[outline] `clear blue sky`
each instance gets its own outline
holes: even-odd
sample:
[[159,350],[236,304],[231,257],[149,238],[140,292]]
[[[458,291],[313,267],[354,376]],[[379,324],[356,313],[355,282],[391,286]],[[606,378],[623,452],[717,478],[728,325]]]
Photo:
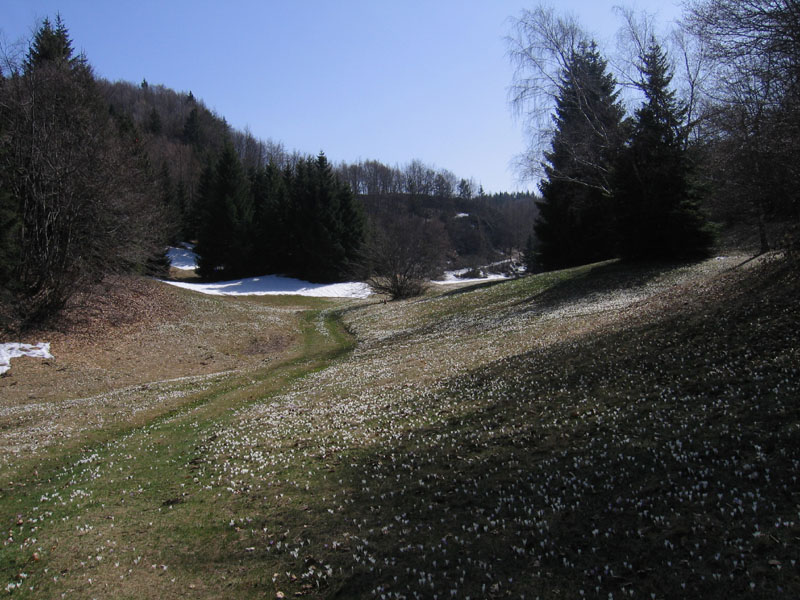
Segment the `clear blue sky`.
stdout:
[[[115,80],[161,84],[179,91],[190,91],[239,130],[247,126],[256,137],[284,142],[287,149],[316,154],[322,149],[333,162],[372,159],[400,166],[415,158],[436,167],[449,169],[460,177],[472,177],[490,192],[532,188],[533,184],[518,184],[512,163],[525,146],[521,123],[513,121],[506,98],[512,75],[503,37],[510,33],[508,19],[537,4],[515,0],[210,0],[0,0],[0,30],[6,43],[29,37],[38,19],[61,12],[77,50],[83,50],[99,76]],[[674,0],[562,0],[554,4],[561,10],[572,11],[600,43],[611,40],[620,23],[611,9],[616,3],[656,13],[662,23],[675,19],[680,12]]]

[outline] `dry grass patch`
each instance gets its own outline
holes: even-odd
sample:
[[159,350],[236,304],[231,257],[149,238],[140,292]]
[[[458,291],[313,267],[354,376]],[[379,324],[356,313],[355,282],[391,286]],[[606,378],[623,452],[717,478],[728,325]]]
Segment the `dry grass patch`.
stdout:
[[329,305],[324,301],[306,300],[299,297],[272,299],[256,298],[232,299],[199,295],[140,277],[111,280],[94,293],[74,300],[58,327],[29,332],[23,341],[50,341],[54,359],[43,360],[23,358],[14,360],[10,371],[0,379],[0,449],[6,466],[51,444],[73,440],[89,430],[146,422],[192,400],[192,396],[235,374],[267,368],[272,364],[303,354],[304,311]]

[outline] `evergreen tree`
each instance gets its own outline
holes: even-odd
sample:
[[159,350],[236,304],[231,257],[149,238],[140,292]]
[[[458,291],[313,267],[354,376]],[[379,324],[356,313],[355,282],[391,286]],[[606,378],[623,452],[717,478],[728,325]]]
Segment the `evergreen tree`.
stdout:
[[356,198],[349,185],[343,181],[336,181],[339,211],[341,241],[344,251],[344,260],[338,269],[340,277],[347,275],[346,271],[350,270],[360,260],[366,236],[366,219],[363,206]]
[[200,118],[198,109],[195,105],[191,110],[185,122],[183,132],[183,139],[184,143],[195,146],[198,146],[201,142],[201,133]]
[[619,251],[624,259],[666,259],[706,255],[713,240],[709,228],[699,210],[695,190],[692,185],[692,166],[688,149],[684,121],[686,110],[669,86],[672,78],[666,54],[656,41],[652,39],[643,58],[641,89],[645,97],[644,104],[635,112],[633,128],[628,145],[619,162],[615,187],[618,217]]
[[241,276],[247,274],[247,267],[251,256],[250,241],[252,230],[253,211],[248,182],[238,157],[232,146],[228,143],[213,170],[208,167],[203,176],[204,183],[202,193],[203,217],[196,250],[199,256],[198,270],[201,276],[211,278]]
[[162,131],[163,127],[160,115],[159,114],[154,106],[149,114],[146,125],[146,130],[150,133],[155,135],[159,135]]
[[335,175],[325,155],[321,153],[318,157],[299,160],[295,166],[284,171],[284,186],[276,188],[273,183],[270,216],[274,220],[272,250],[274,257],[280,259],[281,270],[292,275],[314,281],[335,281],[347,276],[349,268],[357,259],[365,236],[363,209],[351,192],[350,187]]
[[166,228],[170,243],[181,242],[182,224],[184,216],[172,181],[168,164],[164,160],[159,176],[159,183],[164,215],[167,221]]
[[6,289],[12,288],[17,279],[15,275],[18,267],[21,253],[19,233],[20,233],[21,217],[19,203],[9,191],[4,181],[4,177],[0,172],[0,297]]
[[189,240],[194,238],[192,226],[192,217],[189,205],[189,197],[188,192],[183,180],[179,179],[175,187],[174,197],[176,206],[181,217],[178,229],[178,235],[181,240]]
[[297,213],[294,228],[298,242],[295,268],[298,269],[298,274],[314,281],[331,281],[337,278],[339,266],[344,260],[344,249],[341,242],[337,185],[326,157],[322,153],[315,159],[302,160],[296,168],[292,197]]
[[[22,219],[20,203],[9,191],[9,173],[2,167],[6,164],[4,147],[0,146],[0,333],[5,329],[9,329],[15,294],[19,285],[18,270],[20,266],[21,254],[21,245],[20,230]],[[0,120],[0,139],[2,139],[3,122]],[[3,77],[0,73],[0,86],[3,82]]]
[[67,30],[59,14],[56,16],[55,27],[46,17],[35,34],[26,57],[24,68],[26,72],[31,72],[36,68],[46,64],[51,64],[65,63],[72,66],[83,60],[73,56],[72,43]]
[[319,282],[340,280],[348,274],[350,266],[359,258],[365,235],[365,220],[362,207],[353,195],[348,185],[338,179],[323,153],[315,159],[305,158],[281,171],[273,162],[263,168],[251,170],[248,177],[243,176],[243,167],[230,144],[216,164],[205,169],[200,181],[201,225],[196,250],[199,256],[199,271],[202,276],[212,278],[279,273]]
[[255,170],[251,175],[251,190],[254,212],[253,235],[253,246],[254,256],[252,262],[253,272],[261,274],[279,272],[285,272],[287,263],[286,251],[288,244],[287,227],[288,191],[285,175],[273,162],[264,168]]
[[310,277],[318,281],[333,281],[346,277],[348,268],[356,258],[364,238],[363,214],[356,202],[348,185],[340,181],[334,174],[323,152],[316,159],[309,163],[311,190],[312,196],[306,206],[313,210],[308,222],[310,226],[307,230],[311,244],[305,267]]
[[19,260],[13,274],[17,291],[17,316],[24,322],[46,318],[61,307],[77,289],[101,279],[108,273],[140,269],[162,243],[159,210],[144,159],[133,141],[122,130],[100,91],[85,56],[74,56],[68,31],[58,16],[54,25],[47,19],[38,28],[21,65],[11,64],[9,74],[0,87],[0,122],[5,130],[0,139],[0,177],[16,213]]
[[624,110],[619,101],[614,77],[606,71],[607,64],[593,44],[581,44],[572,55],[561,77],[554,119],[555,128],[551,151],[545,154],[545,178],[540,185],[542,200],[537,203],[539,215],[535,224],[536,250],[529,254],[529,269],[555,269],[604,259],[613,255],[613,208],[610,198],[612,170],[623,140],[622,125]]

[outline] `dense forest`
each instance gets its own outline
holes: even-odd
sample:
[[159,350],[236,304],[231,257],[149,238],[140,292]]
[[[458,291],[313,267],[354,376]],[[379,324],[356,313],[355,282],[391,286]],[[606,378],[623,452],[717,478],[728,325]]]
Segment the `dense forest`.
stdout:
[[421,241],[427,252],[426,273],[433,275],[450,265],[457,267],[500,259],[523,246],[535,209],[531,194],[486,196],[475,182],[413,160],[406,166],[388,166],[377,161],[332,165],[323,154],[311,156],[288,150],[279,142],[257,139],[248,131],[237,131],[192,94],[149,83],[112,82],[96,77],[86,56],[76,54],[66,24],[59,18],[42,21],[22,60],[6,59],[0,82],[0,315],[4,329],[34,323],[55,314],[75,292],[115,273],[165,274],[164,252],[168,244],[196,240],[200,261],[198,273],[209,280],[277,272],[319,282],[369,276],[373,263],[367,255],[375,240],[407,235],[409,228],[429,232]]
[[701,0],[688,6],[682,28],[669,38],[657,36],[650,20],[623,9],[622,54],[609,60],[575,20],[542,8],[522,12],[508,41],[516,73],[511,89],[511,105],[525,120],[532,145],[521,161],[522,172],[539,185],[539,194],[488,194],[474,181],[414,160],[401,167],[376,160],[331,164],[322,152],[312,157],[233,128],[192,94],[149,83],[111,82],[95,76],[86,56],[76,54],[62,19],[42,21],[22,58],[5,57],[0,78],[0,320],[4,329],[35,322],[55,314],[76,291],[115,273],[163,273],[167,244],[196,240],[202,278],[217,279],[275,272],[321,282],[356,277],[378,282],[401,270],[421,279],[452,269],[500,262],[524,254],[529,271],[547,270],[615,257],[631,260],[675,260],[711,253],[719,233],[754,233],[759,250],[797,246],[800,97],[796,3],[759,0],[742,5],[732,0]]

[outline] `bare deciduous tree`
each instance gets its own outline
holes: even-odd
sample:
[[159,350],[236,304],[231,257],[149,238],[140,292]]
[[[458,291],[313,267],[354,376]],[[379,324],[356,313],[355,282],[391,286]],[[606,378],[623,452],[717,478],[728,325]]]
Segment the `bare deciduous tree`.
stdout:
[[407,298],[420,295],[426,290],[428,280],[435,275],[442,257],[442,240],[446,235],[438,221],[426,221],[409,217],[400,217],[392,220],[373,235],[366,252],[366,265],[369,273],[368,284],[377,293],[389,295],[392,300]]
[[714,77],[704,82],[704,90],[712,105],[707,112],[706,133],[714,142],[712,173],[727,204],[735,203],[748,207],[757,224],[762,252],[771,246],[766,225],[769,220],[793,222],[796,231],[800,220],[800,71],[800,4],[794,0],[701,0],[690,5],[686,28],[706,50],[714,62]]
[[587,45],[591,42],[574,17],[558,16],[553,9],[540,6],[532,10],[524,10],[519,18],[513,19],[513,33],[506,38],[509,56],[515,67],[513,82],[509,90],[509,99],[514,114],[522,119],[529,138],[528,150],[518,159],[518,166],[523,178],[537,179],[545,174],[541,158],[551,142],[554,130],[551,117],[560,93],[562,74],[567,71],[573,57],[582,45]]

